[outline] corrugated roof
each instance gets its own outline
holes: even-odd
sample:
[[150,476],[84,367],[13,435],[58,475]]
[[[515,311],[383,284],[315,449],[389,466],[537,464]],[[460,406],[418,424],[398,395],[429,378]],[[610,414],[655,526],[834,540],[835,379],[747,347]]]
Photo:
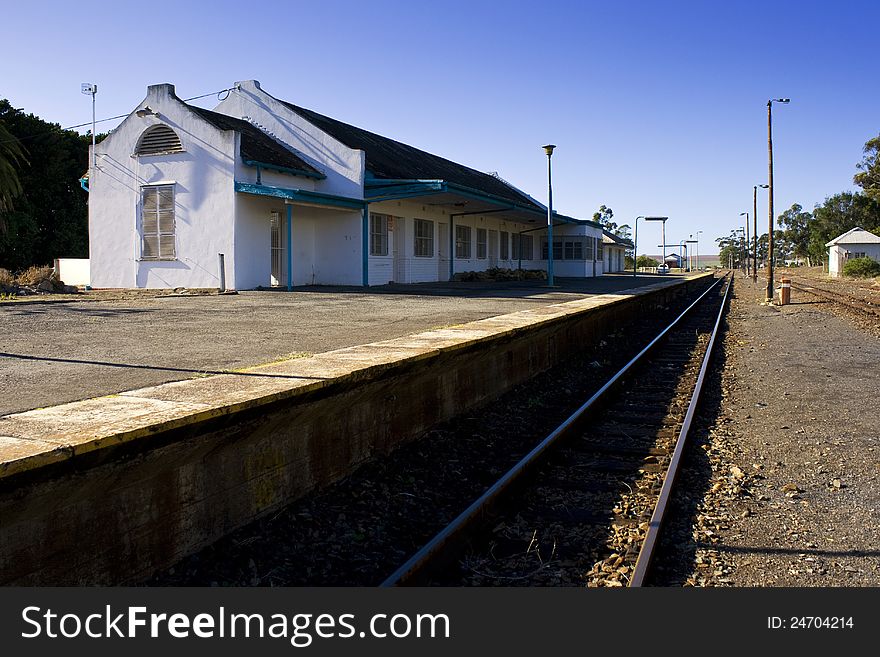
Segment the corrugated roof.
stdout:
[[857,244],[880,243],[880,237],[860,227],[856,227],[829,241],[826,245],[826,247],[832,246],[838,244]]
[[521,206],[531,207],[537,210],[545,209],[533,199],[495,176],[468,167],[397,141],[345,123],[284,101],[280,101],[299,115],[350,148],[364,151],[366,155],[366,168],[377,179],[441,180],[460,185],[513,202]]
[[264,164],[278,166],[287,169],[299,170],[323,178],[324,174],[312,166],[291,149],[273,138],[249,122],[209,110],[189,105],[191,109],[207,121],[219,129],[224,130],[234,130],[241,134],[240,152],[243,160],[250,160]]

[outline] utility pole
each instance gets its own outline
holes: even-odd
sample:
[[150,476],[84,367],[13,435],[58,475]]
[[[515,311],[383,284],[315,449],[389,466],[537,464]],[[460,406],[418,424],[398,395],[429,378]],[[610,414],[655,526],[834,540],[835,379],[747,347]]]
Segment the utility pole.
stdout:
[[768,250],[767,273],[768,282],[767,285],[766,300],[772,303],[774,296],[774,217],[773,160],[772,135],[772,103],[777,102],[787,104],[791,100],[787,98],[781,98],[777,99],[767,100],[768,139],[768,184],[769,192],[768,215]]
[[[554,283],[553,256],[553,248],[554,244],[553,239],[552,204],[552,186],[551,163],[551,157],[556,146],[551,144],[543,146],[547,156],[548,168],[548,199],[547,214],[548,248],[547,273],[548,279],[548,286],[552,287]],[[594,275],[595,273],[595,262],[594,264]]]

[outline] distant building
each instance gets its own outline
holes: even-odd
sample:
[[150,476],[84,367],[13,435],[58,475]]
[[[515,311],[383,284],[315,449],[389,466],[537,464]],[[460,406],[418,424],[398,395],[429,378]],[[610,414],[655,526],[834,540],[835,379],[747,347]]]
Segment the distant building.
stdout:
[[[228,289],[315,284],[373,285],[450,280],[456,272],[503,268],[545,269],[548,255],[546,206],[496,175],[491,175],[273,97],[254,81],[237,82],[213,112],[179,100],[171,84],[148,86],[146,97],[97,148],[97,167],[88,177],[91,285],[96,288],[217,288],[223,278]],[[588,277],[623,269],[622,245],[615,241],[608,247],[599,224],[554,213],[553,258],[557,276]]]
[[837,277],[841,274],[845,263],[848,259],[867,257],[880,262],[880,237],[857,226],[825,244],[829,249],[828,259],[830,276]]

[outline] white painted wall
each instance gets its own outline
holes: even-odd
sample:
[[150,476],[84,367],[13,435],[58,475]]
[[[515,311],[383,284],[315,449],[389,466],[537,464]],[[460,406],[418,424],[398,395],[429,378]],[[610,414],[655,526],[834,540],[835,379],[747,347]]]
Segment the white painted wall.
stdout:
[[843,267],[847,260],[852,257],[854,253],[864,253],[869,257],[880,263],[880,244],[876,243],[865,243],[863,244],[840,244],[829,247],[829,276],[838,277],[842,274]]
[[315,181],[302,177],[294,177],[295,184],[291,183],[291,177],[280,174],[264,173],[263,184],[277,184],[269,180],[276,180],[278,186],[294,187],[362,199],[365,170],[365,156],[363,151],[351,149],[299,116],[278,100],[264,91],[255,79],[236,83],[227,98],[215,108],[217,112],[250,121],[282,142],[294,148],[312,165],[328,177],[324,180]]
[[[227,287],[234,287],[233,248],[234,187],[233,183],[235,148],[234,132],[218,130],[203,120],[173,96],[173,85],[152,85],[137,109],[147,106],[158,112],[159,116],[137,117],[133,112],[103,141],[97,145],[97,170],[90,174],[89,222],[91,285],[96,288],[144,287],[161,288],[219,288],[218,252],[227,256]],[[167,181],[175,184],[175,231],[177,260],[172,261],[148,261],[140,259],[140,190],[143,185]],[[166,155],[132,157],[141,134],[149,127],[159,123],[167,125],[177,133],[185,152]]]
[[[499,237],[495,262],[498,267],[514,269],[519,266],[519,258],[509,257],[503,261],[500,257],[501,232],[507,232],[508,255],[513,256],[511,234],[536,227],[539,223],[525,223],[506,220],[499,214],[460,216],[451,221],[448,210],[412,201],[400,200],[370,204],[370,212],[392,215],[395,229],[389,232],[389,256],[370,256],[370,285],[380,285],[393,281],[399,283],[429,282],[438,280],[439,267],[439,241],[450,242],[449,226],[468,226],[471,230],[471,250],[469,258],[454,258],[455,273],[470,271],[484,271],[492,266],[490,231],[498,231]],[[434,221],[434,242],[433,257],[415,257],[414,223],[415,218]],[[560,276],[582,277],[594,275],[592,259],[588,261],[554,260],[554,272]],[[568,224],[554,227],[554,236],[590,236],[601,239],[601,230],[589,225]],[[529,233],[533,238],[533,259],[522,261],[522,269],[546,269],[547,263],[541,257],[541,241],[546,231],[539,230]],[[404,280],[396,280],[394,269],[394,240],[399,238],[401,225],[405,226],[402,232],[405,236],[403,247],[404,267]],[[487,258],[477,258],[477,228],[487,230]],[[600,261],[596,267],[597,275],[601,275],[603,268]],[[447,225],[445,234],[440,235],[440,223]],[[448,275],[445,270],[439,280],[447,280]],[[455,253],[454,247],[446,246],[448,252]]]
[[78,286],[83,286],[90,285],[90,259],[59,258],[55,260],[54,266],[56,277],[67,285]]

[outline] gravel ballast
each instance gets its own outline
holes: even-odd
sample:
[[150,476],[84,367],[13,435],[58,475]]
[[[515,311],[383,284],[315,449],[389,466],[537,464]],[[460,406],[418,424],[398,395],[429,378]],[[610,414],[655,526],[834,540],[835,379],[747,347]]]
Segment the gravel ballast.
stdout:
[[[880,376],[880,343],[874,333],[834,312],[814,296],[793,294],[792,304],[782,307],[763,304],[764,286],[738,277],[730,310],[716,394],[707,400],[710,417],[703,440],[696,440],[691,450],[690,485],[700,484],[705,494],[697,495],[693,488],[677,503],[678,515],[672,523],[675,556],[661,560],[657,583],[668,585],[789,586],[877,586],[880,582],[880,441],[878,435]],[[690,511],[688,522],[684,532],[681,515]]]

